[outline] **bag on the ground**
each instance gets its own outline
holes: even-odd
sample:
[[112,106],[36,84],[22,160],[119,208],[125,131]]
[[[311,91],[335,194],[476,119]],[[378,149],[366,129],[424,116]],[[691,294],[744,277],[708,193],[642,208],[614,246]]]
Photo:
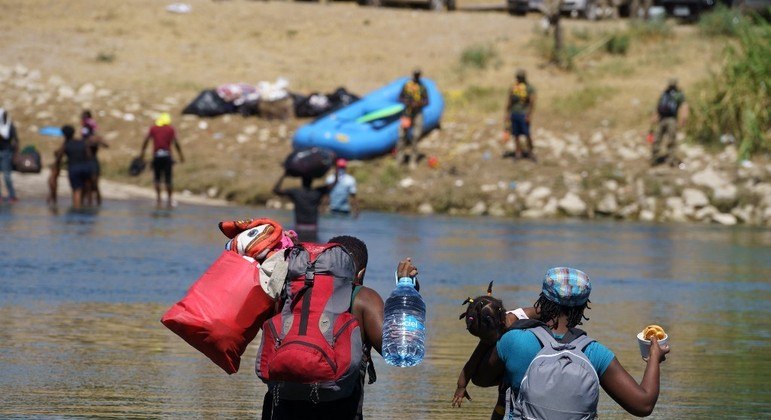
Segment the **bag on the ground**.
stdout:
[[137,176],[141,174],[144,170],[146,166],[145,160],[141,157],[137,157],[131,160],[128,170],[129,176]]
[[21,173],[40,173],[42,168],[41,156],[38,150],[34,146],[30,145],[25,147],[20,153],[14,155],[12,159],[12,169]]
[[542,326],[527,329],[534,333],[543,346],[529,366],[522,381],[517,397],[513,404],[512,410],[514,418],[551,419],[592,419],[596,417],[599,394],[599,379],[595,369],[583,351],[594,340],[583,334],[566,343],[560,343]]
[[220,97],[215,89],[209,89],[203,91],[190,103],[183,110],[182,114],[190,114],[205,117],[212,117],[237,112],[237,107],[232,103],[227,102]]
[[350,312],[352,295],[355,285],[355,270],[352,256],[339,244],[323,244],[302,243],[287,251],[288,272],[282,311],[265,322],[256,368],[257,375],[282,399],[311,401],[315,402],[336,400],[350,395],[355,389],[360,378],[360,369],[363,362],[363,350],[359,324]]
[[[191,287],[184,298],[165,313],[161,320],[164,325],[209,358],[229,374],[237,372],[240,365],[240,359],[248,344],[252,341],[267,318],[275,313],[275,303],[286,279],[286,264],[283,251],[287,246],[284,233],[280,225],[268,218],[220,223],[220,228],[227,237],[231,238],[222,254]],[[238,240],[241,233],[253,232],[255,228],[261,233]],[[261,258],[256,260],[249,255]]]
[[657,107],[657,111],[660,117],[673,117],[677,116],[677,112],[679,104],[676,95],[676,91],[668,90],[663,92],[661,96]]

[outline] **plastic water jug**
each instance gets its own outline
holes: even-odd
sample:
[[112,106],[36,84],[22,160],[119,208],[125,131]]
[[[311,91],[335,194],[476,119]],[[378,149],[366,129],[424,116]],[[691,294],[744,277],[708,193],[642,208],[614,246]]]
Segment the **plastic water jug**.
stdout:
[[385,302],[382,344],[382,355],[387,363],[394,366],[405,367],[415,366],[422,361],[425,353],[425,316],[426,310],[424,301],[416,289],[416,280],[409,277],[403,277],[397,280],[397,286]]

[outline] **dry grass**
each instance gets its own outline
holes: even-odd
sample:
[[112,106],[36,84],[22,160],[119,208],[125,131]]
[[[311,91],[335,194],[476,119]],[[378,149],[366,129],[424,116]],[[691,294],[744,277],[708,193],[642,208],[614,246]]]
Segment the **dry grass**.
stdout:
[[[167,2],[152,0],[5,0],[0,23],[1,49],[5,65],[21,64],[41,71],[44,80],[57,74],[75,88],[87,82],[109,88],[142,108],[134,122],[109,117],[109,106],[127,106],[97,101],[57,106],[53,116],[41,120],[35,117],[37,109],[12,110],[21,126],[74,122],[82,106],[108,113],[97,118],[103,132],[117,132],[112,149],[102,153],[108,177],[121,177],[131,155],[136,154],[153,111],[168,110],[177,113],[202,89],[228,82],[255,82],[285,77],[295,92],[330,91],[341,85],[356,93],[365,93],[420,66],[426,76],[436,80],[448,99],[443,127],[466,126],[465,137],[452,141],[462,143],[485,141],[496,137],[502,116],[506,90],[517,67],[526,68],[539,96],[534,125],[560,132],[589,133],[602,126],[620,130],[645,129],[648,116],[668,76],[677,75],[686,89],[707,74],[708,66],[719,47],[717,43],[700,37],[693,27],[676,27],[668,39],[649,41],[632,40],[626,57],[612,56],[601,50],[577,58],[575,71],[567,72],[547,67],[533,40],[539,20],[537,14],[518,19],[501,12],[466,12],[440,13],[408,8],[365,8],[351,2],[313,3],[189,0],[194,12],[182,16],[164,11]],[[178,186],[201,192],[215,186],[219,195],[248,202],[263,202],[279,170],[278,162],[289,151],[292,129],[304,121],[272,122],[235,116],[208,120],[208,128],[200,129],[196,118],[175,119],[189,161],[177,168]],[[565,19],[566,32],[573,43],[590,43],[604,33],[625,29],[623,21],[589,22]],[[467,176],[476,178],[468,185],[503,179],[523,179],[525,171],[507,164],[485,165],[483,176],[470,171]],[[467,159],[479,159],[487,146],[460,155],[441,147],[428,151],[438,155],[444,168],[463,168]],[[489,65],[459,69],[463,53],[482,45],[496,53]],[[378,161],[359,171],[375,185],[393,177],[385,161]],[[249,142],[237,143],[236,138],[249,124],[267,132],[265,142],[251,135]],[[454,136],[451,128],[439,133],[439,141]],[[53,147],[42,145],[46,153]],[[364,182],[364,201],[368,200]]]

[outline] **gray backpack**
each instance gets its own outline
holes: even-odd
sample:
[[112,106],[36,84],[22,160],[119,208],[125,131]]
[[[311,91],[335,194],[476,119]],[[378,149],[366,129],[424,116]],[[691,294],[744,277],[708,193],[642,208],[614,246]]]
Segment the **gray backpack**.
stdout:
[[592,419],[596,417],[599,394],[599,378],[594,368],[582,350],[595,341],[584,334],[567,343],[559,343],[551,334],[542,327],[527,329],[535,334],[543,346],[529,366],[521,383],[519,392],[511,407],[513,418],[558,420],[579,419]]

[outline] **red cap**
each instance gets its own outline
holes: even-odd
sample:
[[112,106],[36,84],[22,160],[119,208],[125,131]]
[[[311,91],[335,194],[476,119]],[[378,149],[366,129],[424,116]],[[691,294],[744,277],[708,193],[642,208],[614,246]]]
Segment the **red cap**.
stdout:
[[342,158],[338,158],[336,161],[336,166],[339,168],[346,168],[347,166],[347,160]]

